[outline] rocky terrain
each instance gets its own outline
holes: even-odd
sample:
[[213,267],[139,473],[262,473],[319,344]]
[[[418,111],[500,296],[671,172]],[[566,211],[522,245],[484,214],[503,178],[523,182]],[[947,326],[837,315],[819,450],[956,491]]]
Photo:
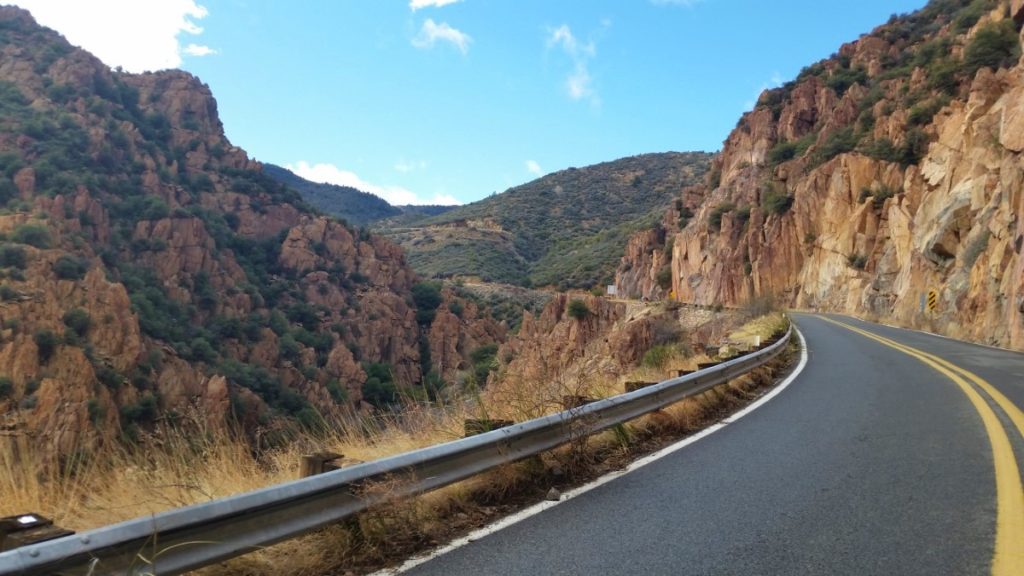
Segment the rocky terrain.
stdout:
[[658,220],[674,191],[701,181],[713,155],[707,153],[670,153],[639,155],[580,168],[569,168],[433,217],[412,220],[401,218],[382,221],[375,227],[405,248],[412,266],[423,275],[440,278],[463,277],[520,285],[549,286],[561,289],[584,288],[611,283],[617,261],[630,235]]
[[[659,228],[632,237],[615,279],[621,293],[654,298],[668,295],[684,302],[738,304],[768,294],[790,306],[866,314],[913,326],[922,326],[955,336],[1024,349],[1024,261],[1020,257],[1024,228],[1020,220],[1024,171],[1024,68],[1020,61],[1020,34],[1024,13],[1022,0],[934,0],[918,12],[897,17],[803,71],[796,80],[763,93],[755,109],[742,117],[703,184],[681,192]],[[921,310],[922,295],[932,289],[938,291],[938,307],[932,312]]]
[[160,422],[220,426],[236,421],[253,437],[268,442],[293,426],[316,427],[322,418],[374,403],[382,406],[402,394],[426,397],[467,368],[473,350],[503,340],[505,329],[475,306],[432,284],[420,283],[397,245],[311,210],[296,193],[264,175],[261,166],[226,140],[211,91],[196,78],[179,70],[135,75],[114,71],[16,8],[0,7],[0,381],[0,434],[28,435],[54,455],[79,453],[118,436],[134,439]]

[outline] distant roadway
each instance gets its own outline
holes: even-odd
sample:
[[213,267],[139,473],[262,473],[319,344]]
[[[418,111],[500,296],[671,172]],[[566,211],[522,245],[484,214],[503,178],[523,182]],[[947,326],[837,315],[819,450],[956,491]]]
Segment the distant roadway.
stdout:
[[1024,575],[1024,499],[1020,467],[1024,460],[1024,355],[858,321],[848,317],[795,314],[795,319],[808,344],[809,360],[803,372],[772,401],[708,437],[636,471],[412,569],[408,574],[423,575],[781,574],[920,575]]

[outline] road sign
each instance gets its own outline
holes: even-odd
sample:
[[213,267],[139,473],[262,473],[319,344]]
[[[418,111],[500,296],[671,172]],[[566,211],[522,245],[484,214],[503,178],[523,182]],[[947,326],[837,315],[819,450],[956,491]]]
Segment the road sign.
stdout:
[[938,294],[936,290],[932,289],[928,291],[926,303],[927,303],[927,307],[930,312],[934,312],[936,310],[938,303]]

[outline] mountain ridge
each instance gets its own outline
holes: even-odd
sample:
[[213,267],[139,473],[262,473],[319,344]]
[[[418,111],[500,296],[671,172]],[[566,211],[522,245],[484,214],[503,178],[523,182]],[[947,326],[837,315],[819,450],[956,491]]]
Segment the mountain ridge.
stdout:
[[398,223],[382,221],[376,229],[403,246],[413,267],[426,276],[444,278],[463,276],[521,285],[555,286],[560,289],[587,288],[612,281],[615,264],[630,234],[658,219],[668,202],[666,193],[684,188],[701,180],[714,154],[701,152],[666,152],[631,156],[588,166],[561,170],[470,204],[455,208],[442,214]]

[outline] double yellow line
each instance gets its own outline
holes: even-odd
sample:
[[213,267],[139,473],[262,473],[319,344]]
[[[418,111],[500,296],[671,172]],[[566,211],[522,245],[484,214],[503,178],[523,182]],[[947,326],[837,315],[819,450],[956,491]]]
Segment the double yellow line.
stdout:
[[1024,413],[998,390],[985,380],[973,373],[939,357],[848,324],[821,316],[816,317],[843,327],[915,358],[949,378],[962,390],[981,417],[993,451],[997,501],[996,539],[991,573],[995,576],[1024,576],[1024,490],[1019,469],[1008,434],[994,411],[977,389],[984,391],[1004,412],[1017,429],[1018,434],[1024,439]]

